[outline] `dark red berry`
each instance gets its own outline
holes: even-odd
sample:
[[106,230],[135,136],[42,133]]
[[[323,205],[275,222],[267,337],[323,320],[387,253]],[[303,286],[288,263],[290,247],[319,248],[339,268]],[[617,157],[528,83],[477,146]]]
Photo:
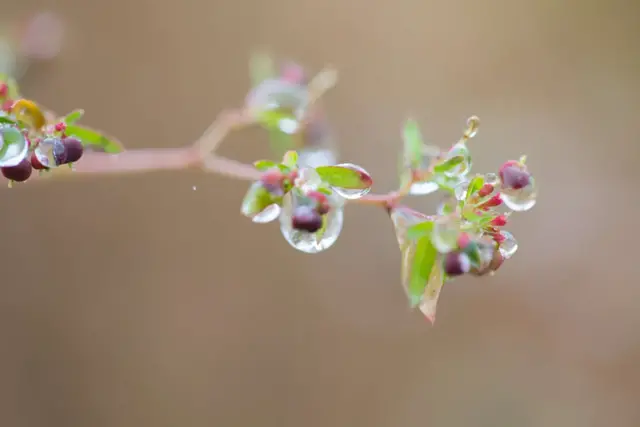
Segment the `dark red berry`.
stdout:
[[455,251],[447,254],[444,261],[444,269],[446,274],[452,277],[462,275],[470,271],[471,266],[470,261],[467,255],[461,252]]
[[19,182],[23,182],[27,180],[31,176],[32,172],[32,166],[29,160],[25,158],[19,164],[14,166],[0,168],[4,177],[12,181]]
[[293,214],[292,221],[292,225],[294,229],[304,231],[311,233],[315,233],[322,228],[323,218],[316,210],[308,206],[301,206],[296,208]]
[[499,174],[503,187],[507,189],[519,190],[528,186],[530,182],[530,175],[524,166],[514,161],[508,161],[499,169]]
[[42,164],[38,158],[35,153],[32,153],[30,158],[30,162],[34,170],[46,170],[47,168],[46,166],[42,165]]
[[62,139],[62,143],[65,148],[66,154],[66,159],[65,163],[71,163],[76,162],[82,157],[84,150],[83,146],[80,140],[76,138],[70,137]]

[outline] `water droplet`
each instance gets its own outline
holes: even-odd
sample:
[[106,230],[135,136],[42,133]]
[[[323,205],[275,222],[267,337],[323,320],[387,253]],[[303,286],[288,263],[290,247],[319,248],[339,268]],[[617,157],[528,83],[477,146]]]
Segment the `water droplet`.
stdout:
[[249,93],[245,101],[249,111],[256,115],[266,112],[281,113],[282,117],[278,122],[278,126],[283,132],[290,133],[296,132],[299,128],[300,124],[298,119],[302,118],[309,103],[309,95],[305,86],[290,81],[274,79],[270,79],[262,82]]
[[447,218],[440,218],[434,222],[434,226],[432,234],[432,242],[435,248],[441,253],[447,253],[457,248],[458,238],[460,234],[460,228],[458,222]]
[[[347,189],[336,187],[331,188],[339,195],[346,199],[358,199],[364,196],[370,192],[371,187],[363,189]],[[361,173],[367,176],[370,176],[368,172],[363,168],[357,165],[349,163],[343,163],[337,166],[339,166],[353,170]]]
[[303,149],[298,152],[298,163],[300,167],[305,167],[314,168],[318,167],[323,166],[335,165],[337,161],[336,155],[333,150],[327,149]]
[[293,197],[290,192],[284,199],[282,210],[280,217],[281,231],[286,241],[292,246],[298,250],[307,253],[317,253],[325,250],[332,246],[337,240],[342,229],[343,223],[343,209],[337,196],[328,196],[332,208],[326,216],[326,225],[325,230],[317,233],[311,233],[294,229],[292,225],[292,216],[295,206],[295,202]]
[[499,249],[500,252],[505,259],[511,258],[516,252],[518,248],[518,244],[514,236],[510,232],[506,231],[501,231],[501,233],[506,239],[500,244]]
[[252,221],[255,223],[267,223],[273,221],[279,217],[282,210],[280,206],[276,204],[272,204],[259,213],[252,217]]
[[468,139],[473,138],[477,135],[479,128],[480,124],[480,120],[479,117],[475,116],[471,116],[467,121],[467,127],[464,133],[464,137]]
[[470,181],[466,180],[464,180],[454,188],[454,190],[455,196],[458,201],[461,201],[466,199],[467,193],[469,187]]
[[495,186],[499,184],[500,182],[498,175],[494,173],[488,173],[484,175],[484,180],[485,184],[489,184]]
[[[414,182],[411,187],[409,193],[412,195],[427,195],[436,192],[439,188],[439,184],[430,179]],[[425,146],[423,149],[423,153],[420,165],[420,170],[426,170],[431,166],[432,162],[440,156],[441,152],[438,147],[430,146]],[[406,165],[403,168],[408,169]]]
[[470,172],[472,164],[471,160],[471,156],[469,150],[464,142],[459,142],[454,145],[448,153],[447,156],[448,159],[458,156],[462,156],[464,159],[462,162],[443,174],[449,177],[456,177],[461,178],[466,176]]
[[0,167],[9,167],[18,165],[25,159],[28,154],[28,143],[25,137],[17,128],[10,126],[2,126],[0,129]]
[[322,181],[315,169],[311,168],[303,168],[299,170],[298,178],[295,181],[295,186],[306,192],[310,191],[315,190],[322,185]]
[[46,167],[53,167],[57,166],[63,162],[65,155],[65,147],[59,139],[55,138],[45,138],[39,142],[38,146],[35,148],[34,152],[39,162]]
[[450,197],[448,197],[439,204],[437,208],[437,214],[441,216],[445,216],[453,214],[456,210],[458,205],[457,200]]
[[535,206],[537,195],[534,178],[530,177],[529,185],[519,190],[509,189],[502,189],[502,199],[506,207],[514,211],[520,212],[529,210]]
[[196,191],[197,189],[198,188],[194,185],[192,188],[193,191]]

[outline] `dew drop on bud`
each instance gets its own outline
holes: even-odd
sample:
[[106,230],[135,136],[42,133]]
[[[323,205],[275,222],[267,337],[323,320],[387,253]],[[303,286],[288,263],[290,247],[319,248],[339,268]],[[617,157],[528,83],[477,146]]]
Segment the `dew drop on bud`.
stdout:
[[432,234],[432,243],[438,252],[443,253],[447,253],[457,248],[458,240],[460,233],[460,229],[458,223],[447,218],[442,218],[435,221],[434,224]]
[[0,126],[0,167],[11,167],[19,164],[28,156],[28,142],[22,133],[16,128],[12,126]]
[[251,218],[254,223],[268,223],[273,221],[278,218],[281,212],[281,207],[276,204],[272,204],[267,207],[259,213],[255,215]]
[[280,217],[281,232],[286,241],[293,247],[299,251],[312,254],[326,250],[336,242],[342,229],[343,223],[343,210],[338,201],[336,196],[327,196],[332,207],[329,212],[325,216],[326,228],[315,233],[307,232],[303,230],[298,230],[293,227],[293,212],[296,207],[294,198],[290,192],[284,198],[282,210]]
[[502,189],[502,199],[505,206],[513,211],[520,212],[527,211],[534,207],[536,203],[537,194],[534,177],[530,177],[528,185],[526,187],[519,189]]
[[444,176],[445,175],[451,178],[463,178],[470,172],[472,164],[471,160],[471,156],[469,150],[464,142],[457,142],[451,149],[447,155],[448,159],[459,156],[462,156],[464,160],[459,164],[449,170],[444,172]]
[[39,142],[37,147],[35,148],[34,152],[41,165],[49,168],[57,166],[64,163],[66,154],[65,148],[62,142],[56,138],[45,138]]
[[480,121],[479,117],[475,116],[471,116],[467,121],[467,127],[465,131],[464,132],[464,137],[468,139],[473,138],[477,135],[479,129],[480,123]]
[[[363,189],[348,189],[337,187],[332,187],[333,190],[339,195],[346,199],[352,200],[361,198],[370,192],[371,186]],[[366,179],[370,180],[370,174],[363,168],[357,165],[349,163],[344,163],[336,165],[356,171],[362,174]]]
[[516,252],[518,248],[518,244],[514,236],[510,232],[506,231],[501,231],[501,233],[505,239],[501,244],[500,242],[499,250],[503,257],[507,259],[511,258]]

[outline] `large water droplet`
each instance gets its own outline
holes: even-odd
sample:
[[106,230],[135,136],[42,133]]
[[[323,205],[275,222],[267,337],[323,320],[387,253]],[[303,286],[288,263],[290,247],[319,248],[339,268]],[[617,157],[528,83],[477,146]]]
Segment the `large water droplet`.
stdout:
[[314,168],[322,166],[326,166],[335,165],[337,161],[336,155],[333,150],[327,149],[303,149],[298,152],[298,163],[300,167],[307,167]]
[[520,212],[529,210],[535,206],[537,195],[534,178],[530,177],[529,185],[519,190],[509,189],[502,189],[502,199],[506,207],[514,211]]
[[252,221],[255,223],[268,223],[273,221],[278,218],[282,210],[280,206],[276,204],[272,204],[259,213],[252,217]]
[[[332,187],[335,192],[339,195],[346,199],[352,200],[361,198],[370,192],[371,187],[363,189],[347,189],[336,187]],[[367,176],[370,174],[363,168],[357,165],[349,163],[343,163],[338,165],[339,166],[353,170],[361,173]]]
[[295,202],[290,192],[284,199],[282,212],[280,216],[281,231],[286,241],[292,246],[298,250],[307,253],[317,253],[325,250],[332,246],[337,240],[342,229],[343,223],[343,209],[336,196],[327,196],[332,207],[328,214],[326,214],[326,226],[323,232],[311,233],[294,229],[292,225],[292,217],[295,206]]
[[[430,179],[414,182],[411,187],[409,193],[412,195],[427,195],[436,192],[439,188],[439,184]],[[432,162],[438,158],[441,153],[439,147],[429,146],[425,146],[423,149],[423,153],[420,165],[420,170],[426,170],[431,166]],[[406,164],[403,168],[407,168]]]
[[506,231],[501,231],[501,234],[506,238],[501,244],[500,242],[499,250],[503,257],[507,259],[511,258],[516,252],[518,248],[518,244],[514,236],[510,232]]
[[443,174],[449,177],[456,177],[461,178],[466,176],[470,172],[472,164],[471,160],[471,156],[469,150],[464,142],[459,142],[453,146],[447,155],[448,159],[459,156],[461,156],[465,159],[462,162]]
[[17,165],[25,159],[28,153],[28,143],[25,137],[17,128],[10,126],[2,126],[0,129],[0,167],[9,167]]
[[432,242],[435,248],[441,253],[447,253],[457,248],[458,239],[460,234],[459,222],[446,218],[442,218],[435,221],[432,233]]
[[38,160],[43,166],[51,168],[59,165],[64,161],[65,151],[65,147],[59,139],[55,138],[45,138],[39,142],[38,146],[35,148],[34,152]]

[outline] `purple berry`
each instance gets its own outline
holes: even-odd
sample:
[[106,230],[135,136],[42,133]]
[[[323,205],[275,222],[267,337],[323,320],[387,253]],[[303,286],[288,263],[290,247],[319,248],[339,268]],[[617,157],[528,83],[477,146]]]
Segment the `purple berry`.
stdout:
[[530,182],[530,175],[524,166],[514,161],[508,161],[499,169],[499,174],[503,187],[507,189],[519,190],[528,186]]
[[308,206],[300,206],[294,210],[292,218],[292,225],[294,229],[304,231],[311,233],[315,233],[322,228],[323,218],[316,210]]
[[446,274],[451,277],[458,276],[462,275],[469,272],[471,266],[470,261],[467,255],[458,251],[447,253],[444,262],[444,269]]
[[83,146],[80,140],[76,138],[72,137],[67,137],[62,140],[62,143],[65,149],[66,155],[65,163],[73,163],[78,161],[82,157],[84,150]]
[[4,177],[12,181],[19,182],[23,182],[27,180],[31,176],[32,172],[32,166],[30,160],[25,158],[17,165],[9,167],[5,167],[1,168],[2,174]]

